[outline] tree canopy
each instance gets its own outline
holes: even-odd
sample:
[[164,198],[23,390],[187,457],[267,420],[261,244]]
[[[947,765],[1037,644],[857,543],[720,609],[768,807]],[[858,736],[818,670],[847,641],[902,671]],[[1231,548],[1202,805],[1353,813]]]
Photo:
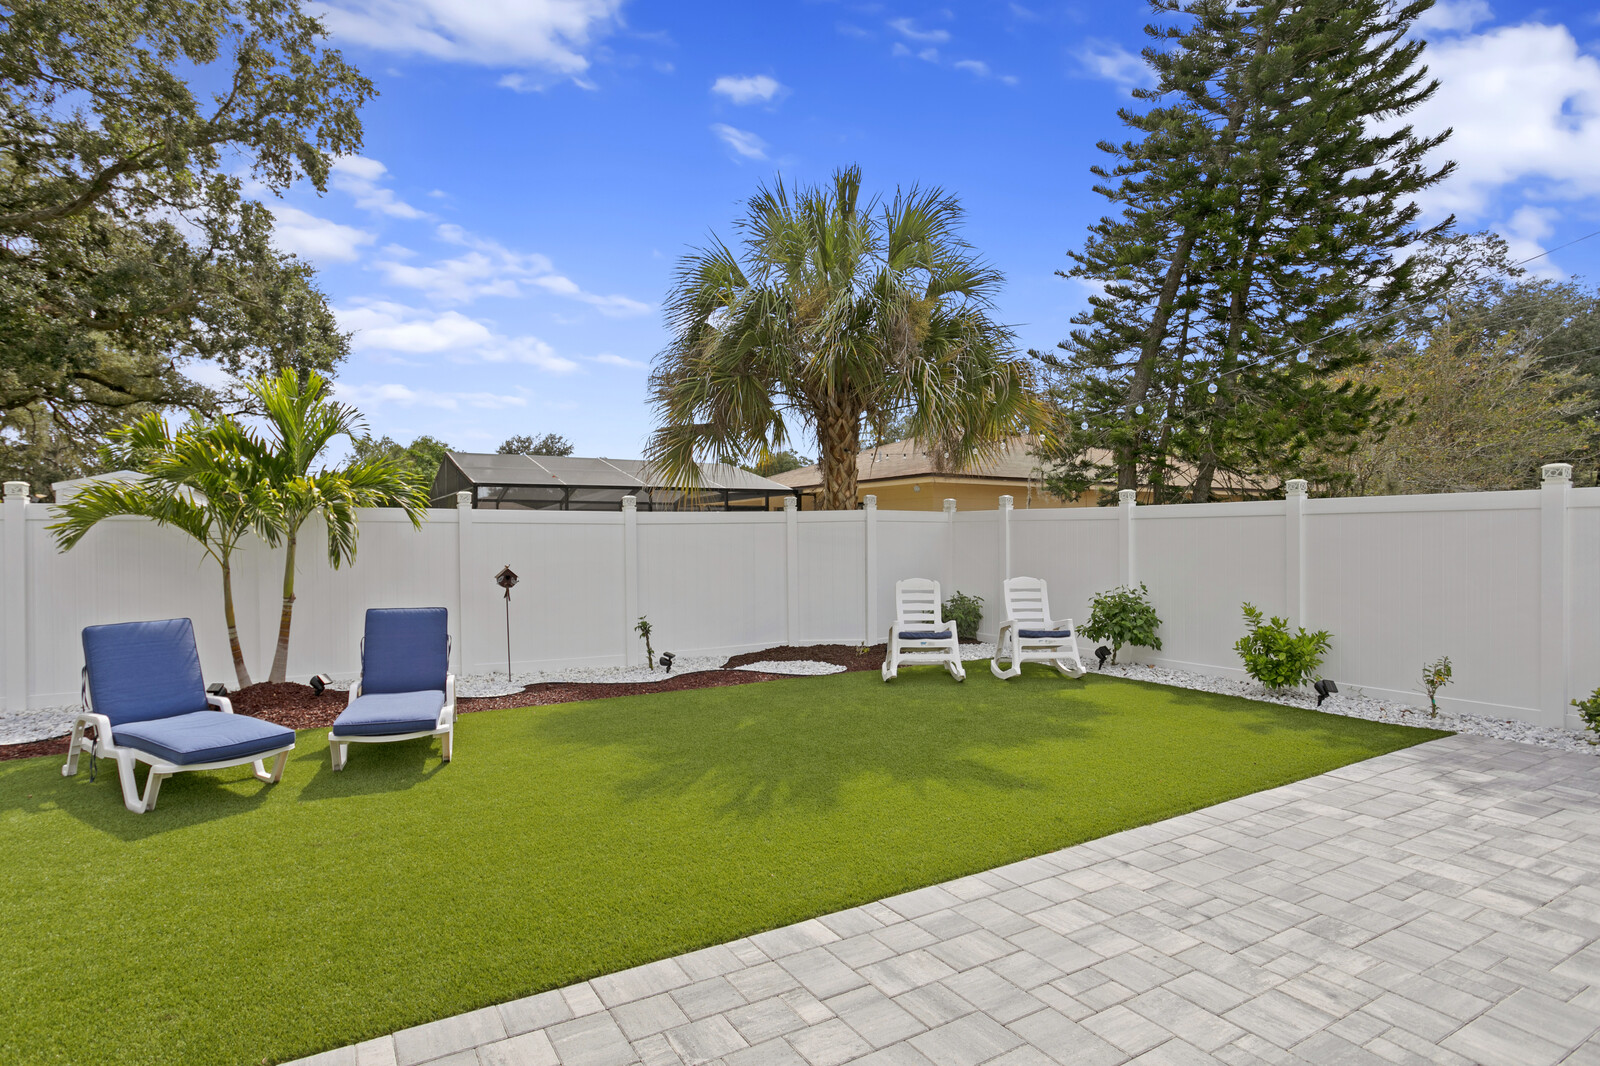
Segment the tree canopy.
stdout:
[[553,433],[547,433],[540,437],[528,435],[514,435],[502,443],[497,449],[497,454],[510,454],[560,456],[570,456],[574,450],[574,445],[564,437]]

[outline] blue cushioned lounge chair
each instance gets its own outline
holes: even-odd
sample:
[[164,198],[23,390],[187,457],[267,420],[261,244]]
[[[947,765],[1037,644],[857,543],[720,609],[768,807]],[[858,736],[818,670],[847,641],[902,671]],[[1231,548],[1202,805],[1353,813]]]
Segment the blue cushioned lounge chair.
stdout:
[[[229,699],[206,694],[191,620],[185,618],[87,627],[82,634],[85,659],[82,710],[75,722],[63,776],[76,775],[80,753],[116,760],[125,806],[137,814],[154,809],[162,781],[176,772],[219,769],[252,762],[256,778],[273,784],[280,779],[295,738],[292,730],[251,717],[234,714]],[[135,779],[136,761],[150,764],[142,800]],[[264,760],[276,754],[276,764],[269,774]],[[94,726],[94,739],[84,736],[88,726]]]
[[337,718],[328,737],[333,770],[344,769],[350,743],[388,742],[440,735],[443,761],[452,760],[455,708],[455,679],[448,669],[450,649],[446,608],[402,608],[398,609],[370,609],[366,612],[361,679],[351,688],[347,707]]

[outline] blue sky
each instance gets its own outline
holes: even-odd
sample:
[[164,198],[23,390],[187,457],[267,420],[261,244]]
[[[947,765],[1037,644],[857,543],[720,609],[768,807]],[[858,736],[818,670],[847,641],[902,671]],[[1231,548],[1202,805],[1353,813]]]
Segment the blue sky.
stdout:
[[[1143,3],[958,3],[946,5],[632,0],[326,0],[320,5],[337,43],[382,93],[366,109],[363,155],[340,162],[326,196],[305,187],[275,202],[279,244],[312,260],[343,326],[355,332],[353,355],[338,377],[341,393],[364,411],[374,431],[405,441],[426,432],[465,450],[489,450],[512,433],[562,433],[586,454],[637,457],[652,424],[645,398],[647,366],[666,340],[659,309],[676,257],[714,232],[728,236],[742,201],[765,180],[819,181],[841,164],[860,163],[869,190],[891,193],[896,184],[940,185],[963,201],[969,240],[1008,276],[998,309],[1026,347],[1053,346],[1082,302],[1083,288],[1052,275],[1104,207],[1091,190],[1096,141],[1122,136],[1115,112],[1147,75],[1141,59]],[[1600,26],[1592,3],[1520,4],[1462,0],[1438,5],[1422,29],[1441,94],[1414,118],[1420,128],[1456,127],[1447,155],[1461,163],[1458,175],[1423,204],[1433,218],[1454,210],[1465,228],[1502,231],[1521,256],[1547,250],[1600,227]],[[1600,236],[1537,261],[1541,271],[1600,280]]]

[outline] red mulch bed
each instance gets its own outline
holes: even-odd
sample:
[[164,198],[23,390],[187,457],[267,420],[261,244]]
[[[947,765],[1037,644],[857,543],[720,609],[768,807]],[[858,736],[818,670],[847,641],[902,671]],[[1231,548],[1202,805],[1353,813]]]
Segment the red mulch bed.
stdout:
[[725,666],[731,668],[764,661],[818,661],[844,666],[847,671],[881,670],[886,650],[886,644],[880,643],[863,650],[858,646],[839,644],[826,644],[797,647],[778,647],[737,655],[728,659]]
[[[459,698],[457,706],[460,713],[517,707],[547,705],[609,697],[726,686],[779,679],[788,676],[730,669],[679,674],[656,682],[621,684],[591,683],[544,683],[529,685],[520,692],[497,697]],[[346,692],[330,690],[318,697],[308,685],[293,683],[259,683],[229,695],[235,713],[247,714],[297,730],[328,728],[347,704]],[[0,760],[67,754],[67,736],[42,741],[0,746]],[[731,666],[741,665],[743,661],[816,658],[821,656],[779,655],[797,649],[774,649],[729,661]],[[883,651],[880,645],[877,659],[859,669],[876,668]],[[849,655],[864,660],[872,658],[847,648]],[[828,647],[844,649],[840,644]]]

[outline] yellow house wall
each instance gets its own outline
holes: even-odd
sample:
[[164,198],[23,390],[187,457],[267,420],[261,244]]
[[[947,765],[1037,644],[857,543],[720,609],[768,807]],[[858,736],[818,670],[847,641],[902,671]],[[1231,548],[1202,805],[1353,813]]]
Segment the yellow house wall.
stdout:
[[[1024,481],[942,479],[930,477],[862,484],[858,488],[858,504],[869,494],[876,495],[879,510],[941,511],[946,498],[956,499],[958,510],[995,510],[1001,495],[1012,495],[1014,508],[1055,508],[1071,506],[1094,506],[1095,494],[1091,491],[1077,502],[1068,503],[1046,494],[1035,484],[1030,498],[1028,484]],[[816,498],[808,494],[804,509],[812,509]]]

